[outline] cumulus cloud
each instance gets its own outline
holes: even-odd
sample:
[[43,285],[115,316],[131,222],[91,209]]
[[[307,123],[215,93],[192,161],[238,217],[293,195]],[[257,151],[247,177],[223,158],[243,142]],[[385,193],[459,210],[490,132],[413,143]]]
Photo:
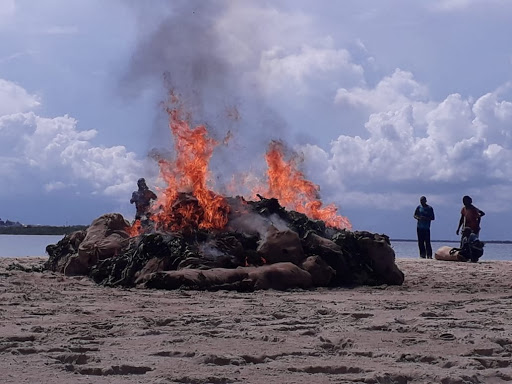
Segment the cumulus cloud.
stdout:
[[302,93],[306,92],[312,88],[310,81],[315,82],[318,86],[318,81],[330,79],[334,76],[338,78],[342,77],[351,83],[358,82],[362,82],[364,69],[361,66],[353,63],[349,52],[344,49],[331,49],[306,46],[302,46],[297,54],[280,48],[275,48],[262,53],[258,75],[261,85],[265,90],[274,91],[292,87]]
[[97,131],[93,129],[87,130],[79,130],[77,120],[67,115],[50,118],[38,116],[34,111],[22,112],[39,105],[39,99],[28,94],[23,88],[5,80],[0,80],[0,100],[12,98],[10,102],[0,103],[0,148],[2,163],[9,166],[2,168],[2,176],[8,178],[10,189],[21,188],[50,193],[65,188],[77,188],[94,193],[123,198],[127,195],[143,171],[144,163],[133,152],[129,152],[124,146],[102,147],[93,144]]
[[367,137],[341,135],[332,142],[328,150],[310,145],[301,148],[309,162],[310,173],[327,182],[322,193],[334,199],[352,200],[352,204],[365,205],[374,203],[380,205],[389,199],[382,196],[384,190],[391,196],[410,193],[410,199],[399,198],[392,204],[385,206],[399,208],[403,204],[408,205],[413,197],[421,191],[452,193],[457,187],[466,190],[477,187],[482,195],[495,196],[495,190],[511,190],[510,175],[512,171],[512,141],[509,127],[512,122],[512,103],[501,98],[501,88],[475,99],[463,97],[459,94],[451,94],[439,103],[431,100],[425,87],[416,81],[411,73],[397,70],[390,76],[386,77],[373,88],[340,89],[335,96],[336,103],[349,103],[353,106],[369,111],[369,116],[364,126]]
[[245,87],[255,84],[265,94],[278,91],[306,93],[319,86],[320,81],[331,81],[334,77],[338,83],[356,85],[363,82],[363,68],[353,60],[348,50],[337,48],[332,36],[319,34],[313,17],[303,11],[278,9],[278,7],[247,2],[224,2],[225,7],[214,22],[214,29],[218,35],[218,51],[221,56],[226,57],[233,63]]
[[377,85],[374,89],[359,87],[350,89],[342,88],[338,89],[334,101],[339,104],[346,104],[356,107],[365,107],[370,111],[379,111],[399,108],[404,105],[425,100],[428,93],[427,88],[416,81],[411,72],[396,69],[392,75],[384,77]]
[[31,95],[22,87],[12,82],[0,78],[0,116],[5,115],[28,111],[40,105],[39,98],[35,95]]

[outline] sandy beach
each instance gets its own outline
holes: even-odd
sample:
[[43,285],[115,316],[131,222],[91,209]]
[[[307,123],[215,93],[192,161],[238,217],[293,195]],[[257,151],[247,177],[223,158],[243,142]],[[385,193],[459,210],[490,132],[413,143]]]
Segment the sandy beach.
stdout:
[[503,383],[512,381],[512,262],[485,261],[477,264],[405,259],[398,259],[397,263],[407,277],[403,286],[387,286],[286,291],[258,291],[253,293],[188,291],[164,291],[102,287],[83,277],[68,277],[53,273],[26,272],[21,269],[41,265],[45,258],[2,258],[0,262],[0,369],[3,383],[222,383],[436,383],[451,384],[474,383]]

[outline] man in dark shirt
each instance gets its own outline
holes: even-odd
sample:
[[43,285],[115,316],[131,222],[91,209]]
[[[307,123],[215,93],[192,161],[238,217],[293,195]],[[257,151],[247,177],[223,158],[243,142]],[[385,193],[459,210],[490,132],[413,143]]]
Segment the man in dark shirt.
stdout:
[[425,196],[421,196],[420,201],[420,205],[416,209],[414,213],[414,217],[417,221],[417,232],[418,244],[420,256],[422,258],[432,259],[432,250],[430,238],[430,225],[431,221],[435,220],[434,211],[432,207],[427,204],[427,200]]
[[138,190],[133,192],[130,201],[131,204],[135,203],[136,211],[135,220],[141,220],[144,216],[147,220],[149,217],[149,212],[150,204],[151,200],[156,200],[157,198],[156,194],[147,187],[146,183],[144,178],[140,178],[137,183],[138,187]]

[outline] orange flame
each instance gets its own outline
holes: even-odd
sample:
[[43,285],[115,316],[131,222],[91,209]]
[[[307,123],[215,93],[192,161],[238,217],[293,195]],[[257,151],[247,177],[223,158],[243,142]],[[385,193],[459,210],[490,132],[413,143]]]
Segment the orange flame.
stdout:
[[135,237],[141,234],[142,232],[142,230],[141,221],[138,219],[134,221],[134,222],[132,225],[126,228],[126,232],[128,233],[130,237]]
[[[200,229],[221,229],[227,226],[230,209],[243,211],[243,208],[230,207],[225,198],[209,189],[208,182],[210,177],[209,164],[215,148],[219,143],[208,135],[207,129],[203,124],[192,128],[190,124],[190,117],[184,115],[177,95],[171,91],[169,99],[169,107],[165,108],[169,118],[169,126],[174,139],[175,158],[171,160],[158,158],[161,179],[166,183],[165,189],[159,191],[158,198],[152,207],[152,214],[150,219],[154,224],[154,228],[161,230],[176,231]],[[268,166],[268,189],[260,185],[253,189],[254,197],[257,192],[265,195],[277,198],[283,206],[305,214],[313,219],[323,220],[330,227],[352,229],[348,219],[337,214],[337,207],[333,204],[324,207],[319,197],[319,186],[305,179],[303,174],[298,169],[298,156],[293,157],[287,162],[283,153],[283,144],[273,141],[265,155]],[[249,174],[233,182],[232,189],[244,187],[248,190],[259,181]],[[132,237],[142,233],[143,229],[140,221],[137,221],[127,230]],[[240,116],[236,108],[228,112],[228,117],[239,121]],[[233,136],[229,130],[223,142],[226,146]],[[267,263],[262,258],[261,263]]]
[[272,141],[266,154],[266,159],[268,166],[268,172],[269,189],[267,194],[278,199],[281,204],[289,209],[292,209],[305,214],[311,218],[324,221],[328,227],[351,229],[351,224],[348,218],[341,216],[337,214],[337,207],[333,204],[323,207],[319,197],[319,187],[310,181],[306,180],[302,172],[298,171],[298,160],[297,156],[293,157],[287,162],[284,157],[283,152],[284,148],[280,142]]
[[[174,161],[159,159],[160,175],[167,184],[166,188],[160,196],[156,204],[161,210],[153,218],[158,229],[176,230],[189,228],[218,229],[223,228],[227,223],[228,219],[229,207],[224,197],[215,193],[208,188],[207,183],[209,175],[208,165],[214,149],[218,143],[209,136],[206,128],[203,124],[192,129],[188,122],[182,115],[180,108],[166,108],[169,118],[169,125],[174,138],[176,157]],[[171,103],[177,103],[176,96],[171,93]]]

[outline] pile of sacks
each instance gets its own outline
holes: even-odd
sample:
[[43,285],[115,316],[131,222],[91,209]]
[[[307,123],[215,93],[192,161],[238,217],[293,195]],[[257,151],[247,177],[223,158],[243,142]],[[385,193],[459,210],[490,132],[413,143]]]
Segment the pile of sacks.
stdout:
[[153,232],[129,237],[130,224],[118,213],[105,214],[93,221],[86,231],[78,231],[65,236],[60,242],[46,247],[49,258],[45,265],[45,269],[69,275],[88,275],[99,284],[126,287],[140,286],[149,288],[172,289],[183,288],[216,290],[223,289],[250,291],[257,289],[277,289],[371,285],[402,285],[405,276],[395,264],[395,255],[387,236],[362,231],[356,232],[327,228],[322,221],[313,220],[298,212],[285,210],[276,199],[263,199],[257,202],[242,201],[238,198],[232,198],[230,202],[232,207],[243,203],[244,209],[232,209],[227,227],[221,230],[197,230],[182,232]]

